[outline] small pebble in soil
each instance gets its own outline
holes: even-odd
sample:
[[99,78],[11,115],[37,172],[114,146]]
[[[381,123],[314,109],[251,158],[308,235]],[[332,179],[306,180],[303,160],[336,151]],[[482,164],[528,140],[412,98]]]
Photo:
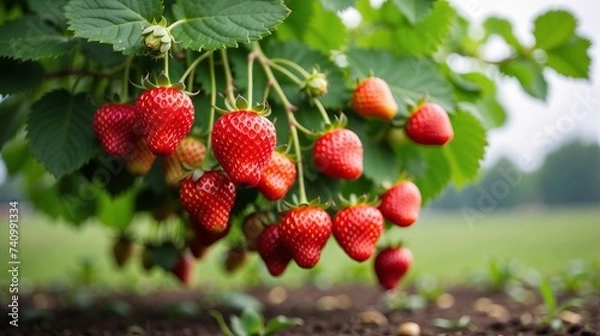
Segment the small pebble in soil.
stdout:
[[533,321],[533,316],[531,313],[525,312],[527,313],[523,313],[520,317],[520,320],[521,324],[526,325],[528,325],[532,323]]
[[352,307],[352,301],[351,299],[348,295],[344,294],[340,294],[342,295],[338,295],[334,298],[336,298],[338,302],[338,307],[343,310],[348,309]]
[[582,317],[580,314],[565,310],[566,311],[562,311],[559,315],[560,319],[565,322],[571,324],[580,324],[582,321]]
[[330,311],[334,310],[339,309],[339,303],[336,297],[332,296],[323,296],[316,302],[318,310],[323,311]]
[[506,322],[510,319],[510,314],[508,310],[508,309],[501,305],[495,304],[491,304],[487,309],[487,315],[491,317],[501,321]]
[[473,309],[478,312],[487,312],[490,305],[494,304],[493,303],[489,298],[483,297],[476,300],[473,305]]
[[379,312],[374,310],[370,310],[372,311],[366,311],[358,313],[356,317],[358,321],[362,324],[367,324],[365,325],[371,324],[381,326],[386,325],[388,324],[388,320],[386,316]]
[[417,323],[411,322],[405,322],[407,323],[403,323],[398,327],[397,331],[397,335],[400,336],[420,336],[421,332],[421,328],[420,327]]
[[443,293],[445,294],[440,295],[436,301],[436,305],[441,309],[446,309],[450,308],[454,305],[455,301],[454,296],[448,293]]
[[283,303],[287,298],[287,291],[282,287],[276,286],[278,287],[274,287],[269,291],[268,295],[268,299],[271,304],[277,305]]

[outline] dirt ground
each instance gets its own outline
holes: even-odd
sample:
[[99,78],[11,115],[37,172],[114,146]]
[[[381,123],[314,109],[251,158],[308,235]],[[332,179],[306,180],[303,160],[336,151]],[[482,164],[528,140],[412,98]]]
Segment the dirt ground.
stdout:
[[[398,311],[385,312],[381,300],[381,292],[378,288],[361,285],[351,285],[322,290],[311,287],[287,290],[281,288],[271,289],[255,289],[249,292],[266,306],[265,316],[269,318],[280,314],[290,317],[301,317],[305,324],[281,331],[278,335],[397,335],[398,326],[406,322],[414,322],[421,326],[421,335],[557,335],[548,328],[537,324],[535,319],[541,313],[539,300],[534,298],[526,304],[515,302],[502,293],[481,293],[472,289],[456,288],[451,290],[441,299],[418,312]],[[139,296],[114,294],[95,300],[87,309],[77,309],[65,303],[64,295],[37,293],[22,299],[20,328],[7,328],[6,322],[0,328],[0,335],[221,335],[218,325],[208,312],[214,308],[222,312],[227,320],[233,309],[216,305],[201,291],[180,291]],[[600,307],[597,301],[581,309],[575,309],[564,315],[565,322],[562,335],[600,336]],[[475,329],[442,329],[431,323],[435,318],[456,319],[466,315],[470,317]],[[175,313],[171,307],[178,302],[190,302],[200,310],[186,310],[187,314]],[[6,305],[2,305],[2,315],[7,316]],[[46,308],[25,311],[27,307]]]

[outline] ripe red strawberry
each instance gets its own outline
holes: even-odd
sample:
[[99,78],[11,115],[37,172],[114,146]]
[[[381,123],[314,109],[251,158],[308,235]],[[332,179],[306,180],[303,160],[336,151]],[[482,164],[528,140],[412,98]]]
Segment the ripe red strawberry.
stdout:
[[118,267],[121,268],[130,260],[133,255],[134,251],[134,246],[133,241],[125,237],[121,237],[115,241],[112,250],[114,259]]
[[401,247],[388,247],[381,251],[380,251],[375,260],[374,265],[376,275],[381,286],[386,290],[390,290],[396,288],[402,278],[411,266],[413,259],[412,253],[407,248]]
[[268,270],[271,275],[276,277],[281,275],[285,270],[292,259],[292,256],[284,246],[281,240],[279,231],[280,226],[278,223],[265,228],[258,237],[256,242],[257,246],[257,251],[267,267]]
[[365,79],[355,88],[352,99],[352,105],[358,114],[364,117],[372,117],[382,119],[387,121],[393,119],[398,110],[398,106],[386,81],[377,77],[370,77]]
[[226,227],[222,232],[216,232],[207,230],[205,226],[198,222],[197,219],[191,216],[188,222],[189,228],[190,226],[193,232],[193,240],[201,244],[206,246],[210,246],[226,236],[229,232],[231,228],[231,223],[229,220]]
[[284,215],[281,222],[280,231],[281,239],[286,249],[292,254],[293,258],[300,267],[305,268],[312,268],[317,264],[321,256],[321,252],[332,232],[332,222],[327,212],[318,206],[305,205],[290,210]]
[[108,104],[98,108],[93,118],[93,128],[100,142],[106,153],[110,156],[123,156],[134,146],[141,134],[136,133],[135,125],[137,121],[137,110],[135,106],[124,104]]
[[251,110],[238,110],[227,113],[219,118],[214,125],[211,140],[215,157],[234,184],[242,184],[255,187],[260,181],[263,170],[269,161],[276,145],[276,129],[271,121]]
[[442,107],[434,103],[429,102],[423,104],[415,109],[408,120],[405,128],[407,136],[413,141],[418,144],[427,145],[443,145],[447,143],[453,138],[454,132],[448,115]]
[[181,253],[178,260],[171,270],[171,271],[182,283],[186,285],[190,285],[193,279],[193,274],[195,259],[187,250]]
[[193,256],[197,259],[201,259],[206,253],[210,247],[210,246],[205,245],[200,241],[197,239],[195,235],[186,241],[186,245],[190,251]]
[[270,160],[264,169],[260,181],[256,187],[268,200],[273,201],[278,200],[283,198],[292,186],[296,179],[297,171],[294,162],[284,154],[276,151],[274,151]]
[[381,199],[381,203],[379,208],[384,218],[396,225],[403,227],[411,226],[417,219],[419,215],[421,206],[421,195],[417,186],[412,181],[401,181],[385,192]]
[[194,107],[190,98],[184,91],[170,86],[161,86],[147,90],[137,99],[136,104],[139,117],[142,122],[145,138],[150,149],[155,155],[169,155],[174,152],[181,141],[189,132],[194,122]]
[[152,166],[154,162],[156,157],[150,150],[147,146],[144,139],[140,138],[136,142],[134,147],[124,156],[125,165],[127,170],[133,175],[138,176],[143,176],[149,171]]
[[179,196],[180,202],[185,210],[189,213],[191,218],[208,231],[217,233],[225,231],[228,225],[229,217],[235,198],[235,186],[223,172],[215,171],[203,172],[202,176],[195,181],[193,175],[188,176],[182,183]]
[[343,129],[335,129],[327,132],[317,139],[313,148],[313,159],[317,168],[327,176],[334,178],[353,180],[361,176],[363,169],[363,146],[358,136],[352,130],[341,128]]
[[206,147],[201,141],[195,138],[188,136],[181,141],[175,152],[171,155],[162,157],[166,185],[172,187],[180,186],[181,180],[185,176],[187,172],[182,165],[183,164],[193,168],[198,167],[204,160],[206,152]]
[[364,261],[371,257],[376,244],[384,229],[384,220],[382,215],[378,209],[372,206],[365,204],[358,204],[340,210],[335,216],[333,220],[333,234],[338,243],[349,256],[353,259],[360,262]]

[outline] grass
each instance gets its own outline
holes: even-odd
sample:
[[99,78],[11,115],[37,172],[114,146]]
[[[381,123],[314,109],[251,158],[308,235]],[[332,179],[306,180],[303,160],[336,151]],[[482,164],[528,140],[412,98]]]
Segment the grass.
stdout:
[[[545,274],[558,274],[569,260],[577,259],[600,264],[600,215],[597,209],[590,207],[523,212],[496,212],[471,225],[467,223],[462,214],[445,214],[425,213],[413,227],[407,229],[393,228],[386,241],[396,241],[401,238],[412,251],[415,259],[411,274],[431,274],[449,281],[463,281],[470,271],[483,268],[491,258],[514,259]],[[20,241],[21,279],[27,284],[47,286],[77,282],[81,267],[81,259],[94,260],[95,280],[103,285],[139,289],[160,286],[176,286],[176,281],[157,269],[146,275],[139,265],[139,254],[124,271],[117,270],[110,257],[111,231],[99,225],[90,224],[80,228],[73,228],[62,223],[51,223],[43,217],[24,214],[20,221]],[[308,271],[292,266],[281,279],[270,279],[264,270],[261,262],[254,255],[247,269],[234,275],[224,274],[220,265],[223,247],[215,248],[209,255],[209,259],[197,263],[197,280],[210,286],[236,286],[250,282],[266,282],[271,285],[280,284],[297,284],[308,279],[317,280],[321,284],[338,281],[348,281],[354,279],[372,281],[371,262],[357,264],[344,255],[332,238],[328,243],[322,261],[316,269]],[[7,251],[7,239],[1,239],[0,250]]]

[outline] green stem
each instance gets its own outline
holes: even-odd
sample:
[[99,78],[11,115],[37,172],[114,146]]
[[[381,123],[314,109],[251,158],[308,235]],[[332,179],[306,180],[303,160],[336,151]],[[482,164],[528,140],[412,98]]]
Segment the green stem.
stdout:
[[126,60],[123,75],[121,93],[120,101],[123,103],[127,101],[128,100],[129,88],[129,78],[131,66],[134,57],[133,55],[129,55]]
[[253,67],[255,58],[254,53],[250,53],[248,56],[247,73],[247,95],[248,107],[252,109],[253,99]]
[[209,113],[209,125],[207,141],[206,148],[206,158],[204,161],[203,166],[204,170],[208,170],[210,167],[210,160],[208,159],[211,153],[212,149],[212,133],[216,111],[216,107],[217,92],[215,71],[214,58],[212,52],[209,55],[209,73],[211,85],[211,94],[210,98],[211,102],[211,105]]
[[331,122],[329,117],[327,114],[326,110],[322,104],[317,98],[313,98],[312,100],[313,102],[317,107],[317,108],[321,114],[321,115],[326,123],[327,124],[331,124]]
[[186,70],[179,81],[179,82],[183,83],[188,76],[193,73],[196,68],[199,64],[202,61],[212,54],[212,51],[207,51],[194,60]]
[[271,59],[271,62],[275,63],[279,63],[287,65],[299,72],[300,74],[306,78],[310,77],[310,73],[298,64],[290,60],[286,59]]
[[273,63],[271,62],[270,66],[274,69],[280,72],[292,80],[295,84],[300,85],[302,84],[302,80],[300,80],[297,76],[292,73],[287,69],[275,63]]
[[271,62],[264,54],[259,44],[255,42],[253,45],[253,50],[265,73],[268,79],[269,83],[273,88],[275,92],[281,99],[288,119],[288,123],[293,145],[294,145],[298,175],[299,191],[300,203],[308,203],[305,187],[304,180],[303,163],[300,143],[298,135],[298,124],[293,113],[295,111],[296,107],[291,104],[273,73],[273,72],[270,66]]
[[164,54],[164,72],[166,77],[169,78],[169,57],[168,52]]
[[235,92],[234,82],[231,70],[229,63],[226,49],[221,49],[221,54],[225,73],[226,79],[226,96],[228,101],[231,106],[235,106],[235,101],[234,90]]

